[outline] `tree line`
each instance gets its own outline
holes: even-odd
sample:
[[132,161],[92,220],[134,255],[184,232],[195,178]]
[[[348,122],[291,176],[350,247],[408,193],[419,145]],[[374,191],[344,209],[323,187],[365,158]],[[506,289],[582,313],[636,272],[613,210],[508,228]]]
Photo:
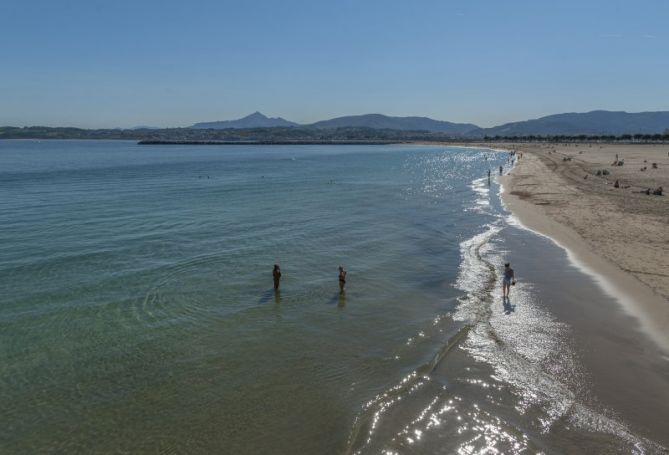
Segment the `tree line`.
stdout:
[[487,142],[654,142],[669,142],[669,129],[662,134],[632,134],[610,135],[587,135],[583,134],[577,135],[524,135],[502,136],[498,135],[494,136],[486,136],[482,139]]

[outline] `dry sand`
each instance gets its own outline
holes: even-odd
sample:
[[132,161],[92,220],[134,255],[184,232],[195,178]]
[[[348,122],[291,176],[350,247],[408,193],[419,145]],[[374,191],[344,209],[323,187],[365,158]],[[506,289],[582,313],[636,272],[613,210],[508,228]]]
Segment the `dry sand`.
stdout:
[[[669,191],[669,145],[545,144],[506,144],[484,146],[518,151],[523,154],[510,174],[502,178],[504,189],[503,199],[509,208],[525,226],[548,236],[567,249],[574,262],[594,273],[604,288],[619,299],[628,311],[639,319],[645,329],[664,350],[669,352],[669,196],[646,195],[643,190],[660,186]],[[617,154],[624,162],[624,166],[612,166]],[[596,171],[607,169],[610,175],[596,177]],[[613,187],[617,179],[623,188]],[[657,169],[652,168],[652,163],[657,163]]]

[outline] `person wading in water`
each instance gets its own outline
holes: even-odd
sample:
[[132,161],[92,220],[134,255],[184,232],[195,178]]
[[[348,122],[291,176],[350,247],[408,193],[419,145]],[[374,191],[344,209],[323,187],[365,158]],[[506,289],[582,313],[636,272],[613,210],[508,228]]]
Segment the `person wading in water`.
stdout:
[[280,267],[278,264],[274,264],[272,275],[273,275],[274,290],[277,291],[279,290],[281,276],[281,272]]
[[340,294],[343,294],[344,292],[346,281],[346,277],[347,273],[342,266],[339,266],[339,273],[338,278],[339,282]]

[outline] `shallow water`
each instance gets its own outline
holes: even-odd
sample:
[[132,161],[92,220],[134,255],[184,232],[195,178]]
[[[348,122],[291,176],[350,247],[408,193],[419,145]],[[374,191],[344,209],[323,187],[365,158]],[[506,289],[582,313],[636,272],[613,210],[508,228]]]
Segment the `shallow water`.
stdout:
[[[490,187],[482,176],[505,161],[505,155],[488,150],[417,146],[145,146],[115,141],[0,141],[0,279],[5,290],[0,308],[0,397],[4,410],[0,443],[7,453],[105,453],[123,451],[149,453],[468,453],[574,452],[570,448],[627,453],[632,450],[662,453],[655,430],[633,425],[598,400],[587,357],[573,344],[580,332],[543,301],[538,279],[518,283],[510,304],[503,306],[495,294],[496,272],[516,242],[528,242],[545,251],[544,240],[508,224],[494,181]],[[271,267],[280,262],[283,274],[280,294],[272,292]],[[338,294],[337,265],[349,270],[346,294]],[[580,286],[600,298],[595,285],[579,274]],[[662,364],[655,379],[664,385]]]

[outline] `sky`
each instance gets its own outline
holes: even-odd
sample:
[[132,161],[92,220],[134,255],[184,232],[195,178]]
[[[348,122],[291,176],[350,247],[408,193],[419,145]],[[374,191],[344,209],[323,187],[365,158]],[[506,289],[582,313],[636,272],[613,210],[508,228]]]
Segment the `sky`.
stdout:
[[473,123],[484,127],[564,112],[584,112],[597,109],[639,111],[669,110],[669,0],[337,0],[137,1],[59,0],[1,0],[0,11],[0,125],[24,126],[31,125],[87,127],[187,126],[197,122],[239,118],[256,111],[305,124],[344,115],[371,113],[426,116],[441,120]]

